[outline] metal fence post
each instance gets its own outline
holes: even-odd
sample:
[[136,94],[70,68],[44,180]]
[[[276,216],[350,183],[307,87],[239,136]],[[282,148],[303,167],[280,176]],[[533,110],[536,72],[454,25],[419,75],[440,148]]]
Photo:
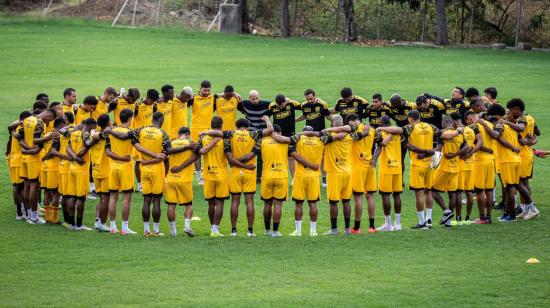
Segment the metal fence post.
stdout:
[[523,0],[518,0],[518,12],[516,28],[515,42],[515,46],[516,48],[519,47],[519,39],[521,23],[522,14],[523,4]]

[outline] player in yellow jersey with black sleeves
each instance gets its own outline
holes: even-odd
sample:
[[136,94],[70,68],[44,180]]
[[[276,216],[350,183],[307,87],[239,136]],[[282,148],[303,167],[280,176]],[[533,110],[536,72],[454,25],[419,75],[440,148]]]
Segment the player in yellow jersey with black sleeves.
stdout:
[[[58,192],[59,180],[59,159],[64,156],[59,152],[60,146],[59,136],[51,139],[44,143],[44,148],[45,154],[42,160],[42,171],[44,175],[43,182],[41,182],[41,186],[45,189],[44,199],[44,203],[46,223],[58,224],[58,212],[59,196]],[[67,124],[63,118],[56,118],[54,121],[54,126],[53,131],[58,132]]]

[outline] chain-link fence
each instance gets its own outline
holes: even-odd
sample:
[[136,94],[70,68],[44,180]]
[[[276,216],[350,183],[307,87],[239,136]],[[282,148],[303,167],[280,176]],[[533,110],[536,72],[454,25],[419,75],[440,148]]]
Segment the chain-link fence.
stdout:
[[[447,0],[447,25],[450,44],[483,44],[502,43],[508,46],[516,46],[521,42],[531,43],[534,47],[550,48],[550,0]],[[181,26],[194,29],[207,29],[212,26],[221,3],[238,3],[238,0],[72,0],[72,5],[53,10],[50,14],[57,15],[68,15],[112,21],[117,18],[116,25],[137,26]],[[436,10],[435,0],[365,0],[354,2],[356,30],[360,40],[435,42],[437,35]],[[319,37],[336,40],[344,38],[344,16],[338,0],[289,0],[289,17],[292,36]],[[247,0],[247,13],[251,31],[255,29],[262,34],[277,35],[279,31],[280,15],[280,1],[272,0]]]

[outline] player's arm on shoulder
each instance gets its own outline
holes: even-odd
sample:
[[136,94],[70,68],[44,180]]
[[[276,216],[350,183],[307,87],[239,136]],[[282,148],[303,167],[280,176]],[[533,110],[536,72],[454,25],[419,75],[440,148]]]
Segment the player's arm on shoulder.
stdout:
[[400,127],[392,126],[388,126],[386,127],[380,127],[376,128],[376,131],[383,132],[394,135],[400,135],[404,133],[404,129]]
[[199,133],[199,137],[201,136],[205,136],[205,135],[213,137],[217,137],[224,138],[224,132],[220,130],[208,130]]
[[271,136],[277,143],[290,144],[291,144],[291,138],[284,136],[278,133],[273,132]]
[[266,128],[262,130],[262,137],[265,136],[270,136],[273,132],[274,130],[273,125],[270,120],[269,117],[270,116],[265,115],[263,116],[262,117],[262,121],[263,119],[266,124]]
[[[209,144],[205,146],[200,148],[198,151],[199,154],[204,155],[211,151],[215,145],[223,139],[220,137],[214,137]],[[201,143],[202,145],[202,142]]]
[[307,160],[299,154],[297,153],[295,149],[289,149],[290,155],[293,158],[300,164],[305,167],[316,171],[317,170],[319,169],[319,165],[317,164],[312,163]]

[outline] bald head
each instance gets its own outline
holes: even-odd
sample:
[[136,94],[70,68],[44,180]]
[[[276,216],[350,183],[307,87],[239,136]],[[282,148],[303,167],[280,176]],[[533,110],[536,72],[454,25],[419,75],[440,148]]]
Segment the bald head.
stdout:
[[260,98],[259,97],[259,92],[256,90],[251,90],[249,93],[249,98],[250,102],[255,103],[259,103]]

